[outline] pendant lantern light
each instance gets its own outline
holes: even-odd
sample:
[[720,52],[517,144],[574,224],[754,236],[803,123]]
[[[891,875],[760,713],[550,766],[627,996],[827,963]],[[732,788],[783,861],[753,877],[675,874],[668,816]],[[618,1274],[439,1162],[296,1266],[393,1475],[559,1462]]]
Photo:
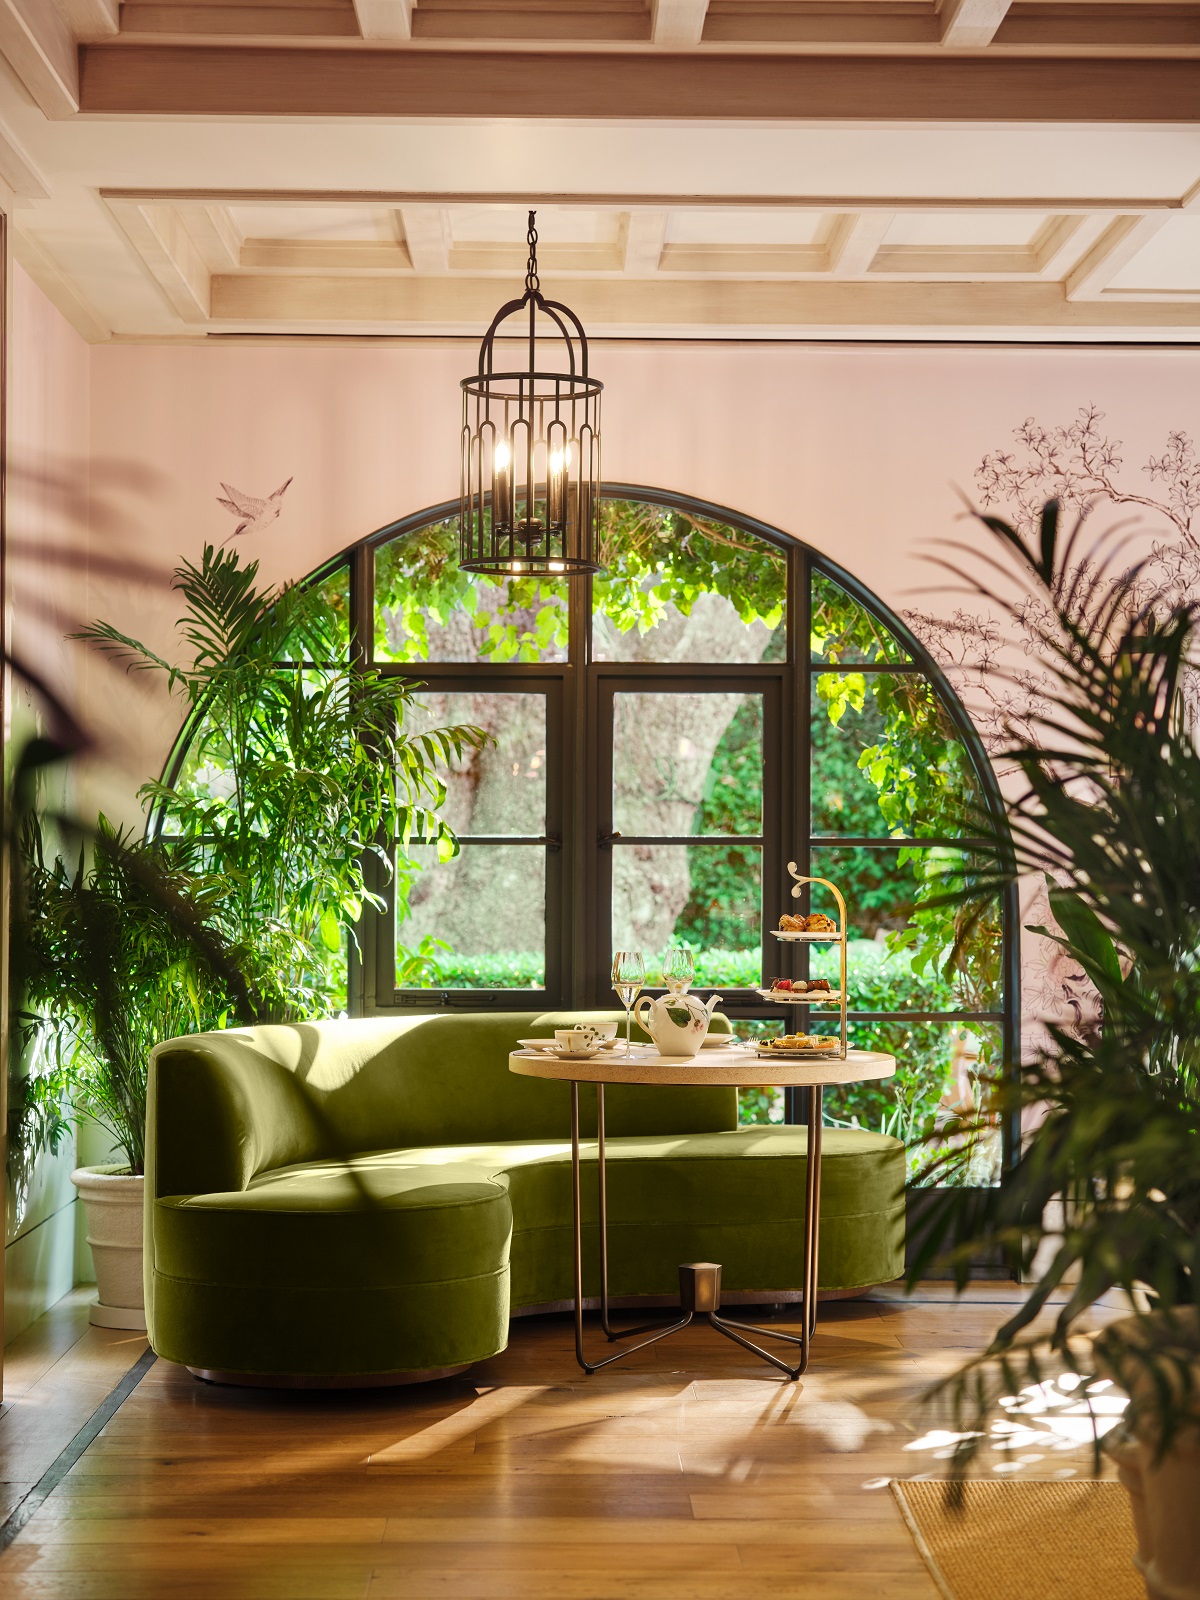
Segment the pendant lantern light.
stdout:
[[[459,546],[459,567],[465,571],[510,577],[541,576],[570,579],[602,570],[595,559],[600,477],[600,382],[589,376],[587,338],[580,320],[567,306],[543,297],[538,278],[536,212],[528,212],[528,261],[523,295],[501,306],[481,342],[477,371],[460,382],[463,396]],[[495,340],[502,323],[527,311],[527,368],[496,371]],[[539,354],[538,316],[552,324],[541,336],[558,350],[557,370]]]

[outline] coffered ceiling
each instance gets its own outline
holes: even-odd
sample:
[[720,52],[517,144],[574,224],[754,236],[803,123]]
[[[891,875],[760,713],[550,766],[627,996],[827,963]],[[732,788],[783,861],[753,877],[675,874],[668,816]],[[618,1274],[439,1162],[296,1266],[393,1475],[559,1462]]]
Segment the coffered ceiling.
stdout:
[[1200,3],[1130,0],[707,0],[85,0],[0,0],[0,179],[13,194],[17,256],[88,339],[476,335],[523,268],[526,206],[537,206],[543,279],[562,282],[593,334],[627,337],[885,337],[1188,340],[1200,339]]

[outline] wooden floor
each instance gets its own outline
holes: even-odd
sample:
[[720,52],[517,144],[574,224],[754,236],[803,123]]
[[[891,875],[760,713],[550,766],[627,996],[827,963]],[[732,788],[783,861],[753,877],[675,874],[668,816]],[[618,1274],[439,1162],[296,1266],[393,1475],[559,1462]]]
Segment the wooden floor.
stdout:
[[[885,1483],[889,1477],[945,1472],[944,1440],[929,1434],[946,1420],[922,1405],[921,1394],[996,1329],[1016,1291],[986,1284],[955,1304],[944,1285],[929,1285],[911,1303],[892,1293],[824,1307],[810,1373],[793,1385],[706,1328],[690,1329],[614,1370],[587,1378],[575,1367],[569,1318],[544,1318],[515,1323],[509,1351],[458,1380],[404,1390],[283,1396],[208,1386],[160,1360],[0,1558],[3,1600],[500,1600],[755,1600],[793,1595],[808,1600],[938,1600]],[[0,1419],[0,1474],[6,1514],[145,1348],[139,1336],[89,1329],[79,1295],[55,1308],[6,1353],[6,1405]],[[1034,1476],[1093,1475],[1087,1450],[1029,1449],[989,1457],[983,1470],[1025,1470]]]

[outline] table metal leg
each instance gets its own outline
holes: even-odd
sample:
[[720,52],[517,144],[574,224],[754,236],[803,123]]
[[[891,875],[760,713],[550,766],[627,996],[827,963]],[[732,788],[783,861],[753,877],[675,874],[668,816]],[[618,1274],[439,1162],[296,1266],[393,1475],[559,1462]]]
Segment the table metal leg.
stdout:
[[[590,1362],[584,1354],[584,1219],[582,1215],[582,1185],[579,1176],[579,1082],[571,1082],[571,1200],[574,1212],[574,1356],[586,1373],[598,1373],[602,1367],[621,1360],[687,1326],[691,1321],[691,1311],[677,1321],[668,1323],[642,1342],[603,1358],[602,1362]],[[603,1173],[605,1158],[602,1133],[597,1151],[600,1168],[600,1245],[603,1263],[600,1272],[603,1321],[608,1322],[608,1221],[605,1216],[606,1204],[605,1180]],[[598,1128],[603,1128],[603,1085],[597,1085],[600,1096],[597,1108]],[[626,1334],[610,1334],[610,1338],[626,1338]],[[641,1333],[637,1328],[630,1328],[630,1333]]]
[[597,1105],[597,1138],[600,1272],[600,1307],[602,1331],[611,1342],[616,1336],[610,1325],[608,1299],[607,1199],[606,1177],[605,1116],[605,1087],[603,1083],[596,1083]]
[[[798,1336],[721,1317],[715,1313],[708,1313],[709,1322],[728,1337],[785,1371],[793,1380],[803,1375],[809,1365],[811,1341],[815,1334],[817,1310],[817,1272],[819,1245],[820,1179],[822,1147],[823,1089],[814,1085],[810,1092],[807,1144],[802,1274],[803,1297],[801,1334]],[[800,1346],[800,1363],[793,1368],[745,1338],[745,1333],[753,1333]]]
[[[571,1083],[572,1174],[576,1357],[579,1365],[589,1375],[686,1327],[696,1314],[703,1315],[716,1330],[785,1373],[793,1381],[806,1371],[816,1324],[823,1088],[814,1085],[809,1100],[802,1271],[802,1323],[800,1336],[724,1318],[712,1306],[719,1303],[719,1267],[707,1268],[718,1293],[697,1313],[694,1290],[680,1320],[662,1325],[648,1325],[618,1332],[609,1325],[607,1241],[607,1200],[604,1101],[604,1085],[597,1084],[597,1132],[601,1313],[601,1327],[610,1341],[648,1332],[650,1336],[599,1361],[589,1363],[583,1349],[583,1242],[578,1080]],[[744,1336],[750,1333],[800,1346],[800,1363],[793,1367]]]

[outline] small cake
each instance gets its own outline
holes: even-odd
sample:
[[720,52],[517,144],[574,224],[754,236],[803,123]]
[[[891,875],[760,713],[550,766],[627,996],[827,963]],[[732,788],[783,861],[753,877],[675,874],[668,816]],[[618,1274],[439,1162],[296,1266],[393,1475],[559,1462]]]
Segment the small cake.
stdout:
[[807,992],[812,993],[827,994],[832,992],[830,982],[825,979],[813,979],[807,985]]
[[779,931],[796,932],[805,931],[806,919],[802,916],[796,916],[789,914],[783,914],[779,921]]
[[804,921],[803,926],[804,931],[812,932],[837,933],[837,924],[827,915],[820,913],[810,914]]

